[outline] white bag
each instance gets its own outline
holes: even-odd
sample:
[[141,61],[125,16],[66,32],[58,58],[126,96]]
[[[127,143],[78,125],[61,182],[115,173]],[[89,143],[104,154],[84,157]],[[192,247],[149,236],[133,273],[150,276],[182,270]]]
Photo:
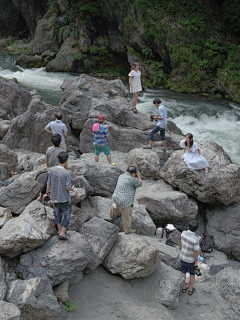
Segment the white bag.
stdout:
[[201,282],[205,280],[210,277],[210,269],[208,265],[203,263],[199,263],[198,266],[200,270],[201,276],[195,276],[195,281],[197,282]]

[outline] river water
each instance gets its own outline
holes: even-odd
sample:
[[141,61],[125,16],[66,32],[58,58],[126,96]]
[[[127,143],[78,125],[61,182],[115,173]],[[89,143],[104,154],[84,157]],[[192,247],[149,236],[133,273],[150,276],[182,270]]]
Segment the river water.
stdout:
[[[159,97],[168,110],[168,118],[173,120],[184,134],[191,132],[196,140],[207,139],[215,142],[222,146],[229,155],[234,163],[240,164],[240,105],[236,103],[222,99],[216,99],[212,97],[205,97],[195,94],[182,94],[173,92],[169,90],[153,89],[147,89],[139,99],[137,107],[140,112],[147,113],[156,113],[157,110],[152,103],[153,97]],[[19,84],[27,90],[31,90],[36,89],[46,102],[55,105],[59,104],[61,91],[60,87],[64,79],[76,76],[68,73],[47,73],[44,68],[36,69],[22,69],[14,64],[15,58],[16,57],[1,53],[0,56],[0,76],[8,78],[17,78]]]

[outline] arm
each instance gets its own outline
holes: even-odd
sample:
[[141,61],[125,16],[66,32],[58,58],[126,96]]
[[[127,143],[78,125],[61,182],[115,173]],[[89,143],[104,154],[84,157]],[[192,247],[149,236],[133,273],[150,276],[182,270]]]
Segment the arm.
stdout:
[[203,155],[200,148],[197,149],[197,150],[200,154],[202,157]]
[[142,183],[141,174],[138,170],[137,175],[138,182],[139,180],[141,183],[140,188],[142,185]]
[[198,264],[198,259],[199,251],[194,251],[194,254],[195,266],[199,265]]
[[132,77],[129,76],[129,81],[130,89],[132,92]]
[[73,191],[74,189],[74,185],[69,189],[67,190],[69,191]]
[[[184,148],[184,154],[186,152],[186,148]],[[181,155],[180,159],[181,157],[182,159],[184,155],[185,154]]]
[[64,134],[65,138],[67,136],[67,132],[65,132]]
[[51,186],[47,184],[46,190],[46,194],[43,196],[45,197],[49,194],[50,188]]
[[46,161],[46,165],[48,169],[49,167],[49,162]]
[[52,131],[46,128],[44,128],[45,131],[52,134]]

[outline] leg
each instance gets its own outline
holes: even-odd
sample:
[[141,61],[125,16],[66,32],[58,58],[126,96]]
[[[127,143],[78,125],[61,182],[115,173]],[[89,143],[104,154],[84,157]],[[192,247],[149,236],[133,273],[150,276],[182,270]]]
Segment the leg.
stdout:
[[62,217],[62,213],[58,205],[58,203],[54,203],[54,214],[55,218],[54,222],[57,226],[58,230],[58,234],[60,234],[62,227],[61,228]]
[[150,135],[148,147],[151,148],[152,146],[152,144],[154,140],[154,135],[162,129],[158,126],[156,126],[150,133]]
[[195,274],[193,275],[190,274],[190,286],[189,291],[191,291],[192,293],[193,289],[193,288],[195,280]]
[[58,223],[57,226],[58,230],[58,234],[60,234],[62,229],[62,227],[60,223]]
[[96,155],[95,153],[95,162],[98,162],[99,160],[99,155]]
[[102,150],[107,157],[107,159],[110,165],[112,162],[111,161],[111,157],[109,145],[106,145],[102,147]]
[[109,154],[108,156],[107,154],[107,159],[110,165],[112,163],[111,160],[111,154]]
[[163,147],[165,153],[166,150],[166,142],[165,129],[162,129],[161,127],[160,134],[161,138],[163,142]]
[[186,273],[188,269],[185,262],[181,260],[180,259],[181,271],[183,273],[185,281],[184,282],[182,289],[182,293],[185,293],[188,288],[188,286],[186,286]]
[[130,232],[132,231],[131,224],[132,219],[133,205],[130,206],[126,208],[121,208],[122,217],[123,227],[124,231],[126,232]]
[[95,155],[95,162],[98,162],[99,160],[100,150],[98,146],[94,145]]
[[63,203],[61,203],[60,202],[59,207],[63,215],[63,219],[61,225],[61,231],[59,235],[60,236],[64,238],[66,237],[66,229],[68,226],[70,221],[71,215],[71,204],[70,204],[67,202]]
[[116,218],[119,213],[119,211],[120,207],[118,206],[117,206],[114,202],[110,208],[110,217],[112,218]]
[[136,109],[137,101],[139,93],[140,92],[136,92],[134,93],[133,94],[132,109]]

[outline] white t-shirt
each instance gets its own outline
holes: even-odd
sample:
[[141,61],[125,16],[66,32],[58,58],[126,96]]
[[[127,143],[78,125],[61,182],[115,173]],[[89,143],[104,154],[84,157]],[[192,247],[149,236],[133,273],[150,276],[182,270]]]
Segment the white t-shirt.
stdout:
[[132,70],[128,75],[130,77],[132,77],[132,89],[133,89],[132,91],[133,93],[142,91],[141,80],[141,73],[138,69],[137,71]]

